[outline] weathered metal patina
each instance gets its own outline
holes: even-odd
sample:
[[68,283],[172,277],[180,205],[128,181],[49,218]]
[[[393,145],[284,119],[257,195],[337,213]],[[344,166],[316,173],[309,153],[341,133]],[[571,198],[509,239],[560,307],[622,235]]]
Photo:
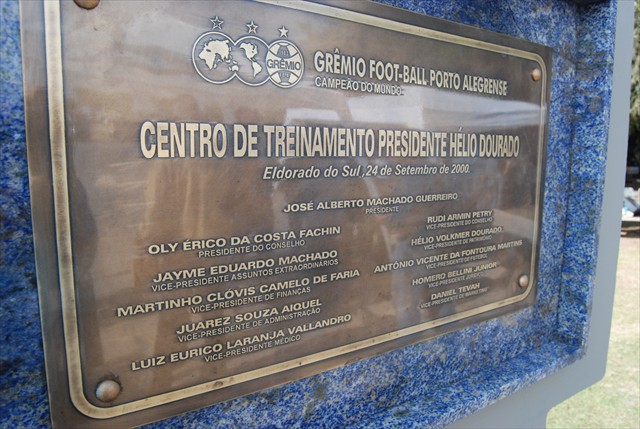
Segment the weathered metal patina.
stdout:
[[549,84],[549,49],[526,42],[373,4],[284,2],[115,2],[103,0],[90,11],[70,2],[28,2],[22,5],[30,167],[34,200],[36,240],[54,241],[56,252],[37,254],[53,421],[60,426],[139,424],[217,402],[378,354],[529,305],[535,301]]

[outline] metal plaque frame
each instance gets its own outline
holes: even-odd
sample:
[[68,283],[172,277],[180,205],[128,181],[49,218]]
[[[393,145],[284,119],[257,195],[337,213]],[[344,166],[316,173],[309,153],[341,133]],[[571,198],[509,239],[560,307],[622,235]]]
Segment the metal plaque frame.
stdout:
[[[272,0],[256,0],[272,13],[282,10],[296,11],[341,22],[357,23],[366,28],[382,29],[409,37],[426,39],[537,63],[539,76],[519,78],[536,81],[539,100],[535,167],[531,178],[535,185],[529,278],[522,284],[522,291],[511,297],[382,334],[267,365],[124,403],[101,406],[87,399],[87,388],[83,376],[82,337],[77,304],[77,282],[74,276],[74,252],[69,192],[68,139],[70,130],[66,129],[65,80],[61,30],[64,21],[60,1],[26,2],[22,4],[23,48],[25,60],[25,89],[29,161],[40,300],[53,421],[55,425],[83,426],[88,419],[98,427],[107,427],[117,421],[123,424],[139,424],[217,402],[316,373],[410,344],[534,303],[536,290],[548,115],[550,53],[547,48],[507,37],[374,4],[330,2],[292,2]],[[44,54],[45,61],[36,65],[39,54]],[[44,30],[37,27],[40,20],[44,23]]]

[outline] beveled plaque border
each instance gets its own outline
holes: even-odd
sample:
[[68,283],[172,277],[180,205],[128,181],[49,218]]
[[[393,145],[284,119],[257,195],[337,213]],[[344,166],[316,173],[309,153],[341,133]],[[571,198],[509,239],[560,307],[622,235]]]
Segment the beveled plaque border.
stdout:
[[430,39],[503,54],[536,62],[542,71],[541,86],[539,133],[537,156],[535,205],[534,209],[531,268],[531,278],[526,290],[517,296],[459,313],[353,343],[273,365],[166,393],[110,407],[96,407],[85,398],[83,387],[73,264],[67,172],[62,52],[60,0],[44,0],[45,39],[47,87],[55,230],[65,352],[68,374],[69,390],[73,404],[82,414],[95,419],[107,419],[165,404],[323,361],[342,355],[382,344],[523,301],[529,296],[537,282],[537,266],[542,194],[548,83],[547,67],[543,58],[536,53],[397,21],[327,4],[270,0],[253,0],[262,3],[292,9]]

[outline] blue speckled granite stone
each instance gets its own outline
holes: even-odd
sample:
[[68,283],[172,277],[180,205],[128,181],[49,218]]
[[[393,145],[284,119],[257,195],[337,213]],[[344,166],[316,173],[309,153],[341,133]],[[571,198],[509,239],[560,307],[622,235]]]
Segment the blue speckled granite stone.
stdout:
[[1,328],[0,347],[0,427],[6,428],[33,427],[49,427],[49,419],[36,285],[30,210],[25,137],[18,9],[17,2],[0,1],[0,263],[0,324]]
[[[386,4],[530,40],[553,48],[552,86],[538,300],[537,305],[445,335],[432,340],[334,370],[150,425],[149,428],[299,428],[303,427],[406,428],[442,427],[489,405],[576,361],[584,353],[592,295],[609,117],[615,2],[536,0],[422,0],[382,0]],[[49,422],[31,232],[21,78],[18,7],[17,0],[1,0],[0,5],[0,159],[0,282],[2,341],[0,349],[0,427],[49,427]]]

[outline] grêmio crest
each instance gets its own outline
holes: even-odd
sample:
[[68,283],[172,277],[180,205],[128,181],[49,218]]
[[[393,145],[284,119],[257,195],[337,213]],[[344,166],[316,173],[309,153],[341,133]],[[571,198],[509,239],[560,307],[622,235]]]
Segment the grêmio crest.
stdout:
[[301,80],[304,69],[304,60],[298,47],[288,39],[288,30],[283,26],[278,29],[281,38],[270,43],[257,36],[258,25],[252,21],[246,24],[248,34],[235,39],[220,31],[225,21],[216,16],[210,20],[213,25],[212,31],[205,32],[197,38],[192,49],[192,61],[195,69],[200,76],[208,82],[214,84],[224,84],[236,79],[249,86],[260,86],[269,81],[280,88],[290,88],[294,86]]

